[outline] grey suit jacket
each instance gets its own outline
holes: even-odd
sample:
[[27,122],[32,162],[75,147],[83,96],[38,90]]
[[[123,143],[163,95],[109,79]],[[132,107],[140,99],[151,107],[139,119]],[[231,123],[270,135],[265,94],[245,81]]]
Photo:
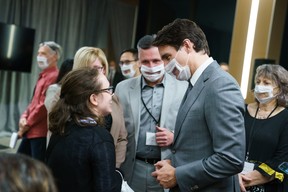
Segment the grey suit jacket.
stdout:
[[207,67],[201,75],[188,95],[184,104],[180,107],[175,126],[174,143],[171,156],[172,164],[176,169],[176,175],[178,186],[178,190],[171,191],[181,191],[186,192],[190,191],[213,192],[231,192],[240,190],[237,173],[241,171],[244,163],[245,149],[244,109],[245,111],[244,101],[236,81],[226,72],[221,69],[216,61],[215,61]]
[[[137,77],[125,80],[119,83],[116,88],[115,93],[118,97],[123,109],[124,113],[125,124],[128,134],[128,140],[126,156],[125,162],[121,165],[121,169],[124,173],[125,181],[126,179],[130,185],[130,181],[134,165],[136,154],[140,124],[141,97],[141,89],[140,84],[142,75]],[[164,90],[162,108],[161,112],[160,127],[164,127],[174,131],[174,128],[179,107],[188,85],[188,83],[186,82],[179,81],[174,78],[166,73],[165,72]],[[167,147],[161,149],[161,158],[164,158],[171,154],[171,150]]]

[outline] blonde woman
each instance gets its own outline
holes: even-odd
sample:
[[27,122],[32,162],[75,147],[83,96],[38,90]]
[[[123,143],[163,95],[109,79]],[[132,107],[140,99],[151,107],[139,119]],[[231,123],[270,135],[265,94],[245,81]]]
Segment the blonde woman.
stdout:
[[[127,133],[124,122],[123,110],[119,103],[118,98],[114,95],[112,98],[112,111],[111,115],[106,116],[105,121],[106,119],[106,126],[109,130],[114,140],[116,155],[116,166],[118,169],[123,162],[124,162],[126,153],[127,139]],[[74,61],[73,70],[76,69],[85,67],[96,68],[99,72],[103,73],[107,78],[109,71],[108,63],[104,52],[100,48],[90,47],[81,47],[76,53],[74,57]]]

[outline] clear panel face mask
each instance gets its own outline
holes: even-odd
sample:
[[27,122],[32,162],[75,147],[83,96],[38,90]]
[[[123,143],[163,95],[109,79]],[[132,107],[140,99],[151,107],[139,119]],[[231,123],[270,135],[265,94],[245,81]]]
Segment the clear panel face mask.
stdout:
[[[259,103],[266,103],[270,101],[276,97],[276,95],[273,95],[273,90],[274,88],[270,85],[268,86],[256,85],[254,91],[254,95],[256,99],[257,99]],[[259,97],[259,94],[264,94],[262,93],[266,93],[269,95],[266,97]]]
[[165,71],[164,69],[164,65],[163,63],[154,67],[148,67],[144,65],[141,66],[141,72],[144,77],[149,81],[151,82],[155,82],[156,81],[162,77]]
[[[188,65],[188,61],[190,56],[190,52],[188,55],[188,59],[187,57],[186,63],[184,67],[179,64],[176,59],[177,56],[179,51],[178,51],[175,56],[165,67],[165,71],[169,74],[175,77],[179,80],[187,80],[191,78],[191,74],[190,69]],[[175,70],[177,70],[177,71],[175,74]]]
[[[130,63],[132,64],[128,64],[128,65],[126,64],[122,66],[121,67],[121,71],[124,77],[126,78],[130,78],[134,77],[134,76],[136,72],[134,69],[134,64]],[[128,73],[125,71],[129,71]]]

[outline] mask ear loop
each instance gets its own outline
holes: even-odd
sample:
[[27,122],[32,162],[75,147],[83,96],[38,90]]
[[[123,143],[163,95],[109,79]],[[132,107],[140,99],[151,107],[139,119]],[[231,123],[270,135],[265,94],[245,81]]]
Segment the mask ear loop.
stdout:
[[178,49],[173,59],[172,59],[168,62],[169,63],[164,66],[165,71],[173,76],[175,76],[172,72],[175,68],[176,67],[177,69],[175,62],[178,62],[176,60],[177,54],[178,56],[179,49]]
[[188,62],[190,57],[190,53],[189,51],[185,65],[186,68],[188,66]]
[[175,60],[175,63],[173,68],[171,68],[171,71],[174,71],[176,69],[178,72],[177,77],[175,74],[174,76],[178,79],[179,74],[185,69],[185,65],[184,67],[182,66],[181,65],[176,59],[176,58],[178,55],[179,51],[181,51],[181,47],[180,47],[177,52],[174,58],[172,59]]
[[[185,68],[190,66],[188,66],[188,62],[190,57],[190,53],[191,52],[187,53],[187,58],[185,64],[185,66],[180,65],[180,64],[178,61],[177,63],[181,66],[177,66],[177,68],[179,71],[185,69]],[[177,57],[179,50],[180,52],[181,47],[180,47],[176,54],[175,59],[176,61],[176,55]],[[181,69],[178,68],[180,67]]]

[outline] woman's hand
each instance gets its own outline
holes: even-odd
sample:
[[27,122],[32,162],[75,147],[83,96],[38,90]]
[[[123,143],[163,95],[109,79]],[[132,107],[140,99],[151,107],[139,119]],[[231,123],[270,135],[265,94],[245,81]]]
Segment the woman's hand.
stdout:
[[244,187],[248,187],[258,185],[264,184],[269,182],[273,180],[275,176],[267,177],[263,175],[258,171],[256,170],[254,170],[242,176],[242,182],[244,186]]

